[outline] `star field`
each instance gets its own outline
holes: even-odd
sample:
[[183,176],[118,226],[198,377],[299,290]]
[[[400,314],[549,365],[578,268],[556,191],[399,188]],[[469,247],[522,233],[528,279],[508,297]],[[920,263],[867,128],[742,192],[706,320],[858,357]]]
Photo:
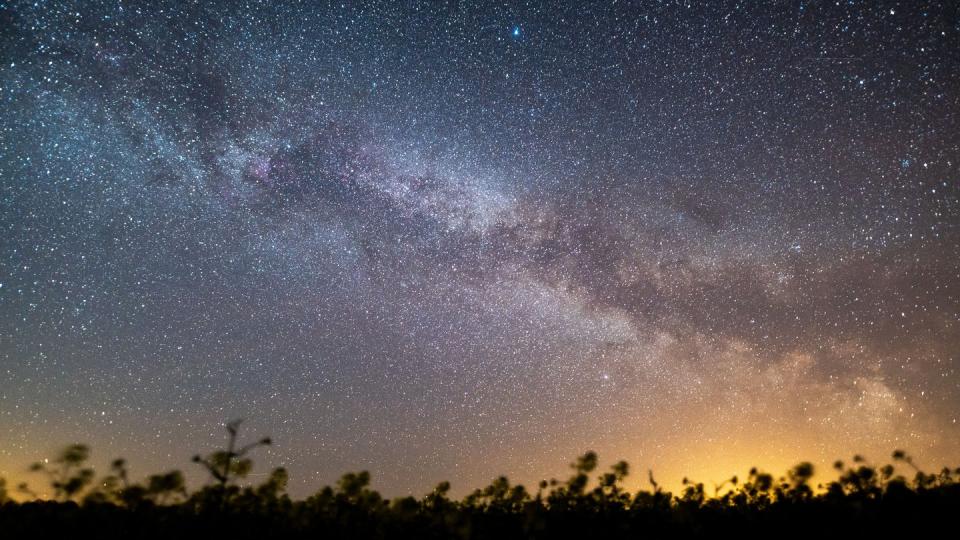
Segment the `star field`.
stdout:
[[277,442],[256,459],[259,471],[281,464],[290,469],[292,494],[305,496],[349,470],[370,469],[376,487],[388,494],[422,493],[444,478],[463,491],[502,473],[527,484],[562,473],[570,459],[588,449],[656,472],[670,487],[686,476],[709,482],[758,464],[775,470],[805,459],[824,464],[859,453],[879,459],[902,447],[929,471],[960,458],[960,170],[960,12],[953,2],[505,2],[37,2],[0,4],[0,476],[29,480],[25,465],[73,441],[88,442],[100,463],[122,454],[136,474],[189,465],[189,457],[222,441],[224,420],[247,417],[246,429]]

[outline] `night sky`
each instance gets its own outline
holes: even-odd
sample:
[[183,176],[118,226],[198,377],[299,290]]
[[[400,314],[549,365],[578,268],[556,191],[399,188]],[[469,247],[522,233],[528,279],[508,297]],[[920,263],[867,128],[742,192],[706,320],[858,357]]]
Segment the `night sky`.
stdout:
[[388,495],[421,494],[446,478],[460,494],[503,474],[525,484],[568,474],[567,464],[588,449],[635,466],[630,488],[644,487],[648,467],[670,488],[686,476],[709,483],[757,464],[775,472],[806,458],[821,467],[859,452],[876,464],[901,447],[928,471],[960,464],[960,10],[956,2],[570,2],[561,4],[461,2],[13,2],[0,5],[0,476],[42,484],[25,467],[73,441],[91,444],[97,466],[124,455],[135,478],[176,467],[203,479],[190,457],[224,441],[224,421],[244,416],[246,437],[272,435],[276,445],[255,455],[258,473],[283,464],[291,471],[291,493],[303,497],[351,470],[370,469],[375,487]]

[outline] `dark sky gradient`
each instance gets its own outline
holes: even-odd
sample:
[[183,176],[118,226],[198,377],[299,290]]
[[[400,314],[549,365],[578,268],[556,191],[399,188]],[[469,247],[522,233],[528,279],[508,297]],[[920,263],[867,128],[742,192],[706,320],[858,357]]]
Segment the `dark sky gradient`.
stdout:
[[304,496],[348,470],[370,469],[376,487],[388,494],[422,493],[445,478],[461,493],[503,472],[526,484],[561,473],[574,456],[588,449],[656,471],[669,487],[685,475],[708,482],[755,464],[777,469],[807,458],[821,465],[859,452],[878,461],[902,447],[928,470],[960,461],[960,15],[957,2],[609,2],[529,3],[15,2],[0,7],[0,475],[27,480],[26,464],[74,440],[92,444],[98,463],[123,454],[137,475],[180,466],[223,439],[222,421],[246,416],[249,436],[270,434],[277,442],[258,462],[290,468],[294,495]]

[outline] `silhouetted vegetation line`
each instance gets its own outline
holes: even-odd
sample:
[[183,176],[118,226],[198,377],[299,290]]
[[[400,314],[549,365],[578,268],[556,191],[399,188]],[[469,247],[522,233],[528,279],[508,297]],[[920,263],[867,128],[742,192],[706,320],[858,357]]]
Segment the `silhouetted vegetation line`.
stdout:
[[793,535],[844,536],[915,534],[954,527],[960,504],[960,468],[925,474],[903,450],[892,453],[893,463],[877,467],[856,455],[849,466],[840,460],[834,464],[837,479],[815,487],[810,484],[815,472],[813,464],[802,462],[779,477],[753,468],[745,478],[732,477],[706,490],[704,484],[685,478],[677,495],[663,490],[648,470],[651,489],[631,493],[623,487],[631,467],[622,460],[603,472],[596,452],[587,452],[571,464],[572,474],[565,480],[543,480],[534,493],[502,476],[458,501],[449,497],[450,482],[441,482],[427,496],[386,499],[370,487],[371,477],[367,471],[346,474],[337,482],[298,502],[286,495],[288,476],[285,468],[274,469],[260,485],[239,485],[253,468],[252,451],[272,443],[269,437],[241,445],[238,420],[227,424],[227,448],[194,459],[210,476],[209,484],[192,493],[186,489],[183,473],[175,470],[149,476],[142,482],[132,481],[124,459],[112,461],[108,474],[98,479],[87,463],[91,451],[81,443],[69,446],[53,459],[33,464],[29,469],[44,476],[54,500],[43,501],[24,483],[16,488],[23,502],[13,501],[5,481],[0,478],[0,533],[6,537],[53,536],[120,538],[190,536],[349,538],[635,538],[640,536]]

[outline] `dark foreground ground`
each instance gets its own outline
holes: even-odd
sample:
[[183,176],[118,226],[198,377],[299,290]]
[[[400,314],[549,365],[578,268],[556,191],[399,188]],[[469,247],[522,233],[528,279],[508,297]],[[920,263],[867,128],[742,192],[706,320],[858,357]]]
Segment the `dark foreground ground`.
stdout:
[[805,501],[779,501],[761,505],[726,505],[712,501],[702,503],[653,497],[632,505],[577,503],[565,508],[548,507],[542,502],[528,501],[518,505],[494,503],[488,506],[465,506],[447,501],[428,503],[410,500],[371,506],[337,496],[330,500],[292,503],[283,499],[262,507],[198,513],[180,506],[128,508],[111,505],[41,502],[0,507],[0,534],[4,538],[198,538],[557,538],[796,537],[903,538],[931,534],[949,537],[957,532],[960,494],[954,486],[926,492],[887,496],[878,499],[834,501],[822,498]]

